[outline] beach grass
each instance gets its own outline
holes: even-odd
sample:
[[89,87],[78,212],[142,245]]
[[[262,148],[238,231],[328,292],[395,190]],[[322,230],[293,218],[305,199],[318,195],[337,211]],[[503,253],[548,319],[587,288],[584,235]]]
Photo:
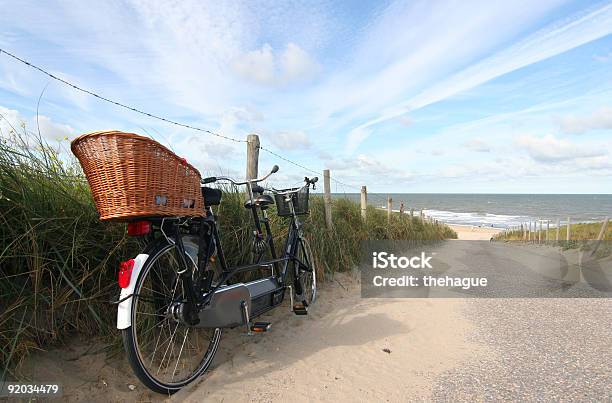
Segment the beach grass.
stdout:
[[[596,240],[602,228],[603,222],[596,222],[592,223],[578,223],[570,225],[570,241],[589,241]],[[519,230],[515,230],[505,233],[501,233],[496,236],[496,239],[503,240],[510,240],[515,241],[520,240],[524,240],[523,232]],[[541,232],[541,238],[544,242],[548,237],[549,242],[556,241],[557,233],[557,228],[551,228],[547,231],[545,227]],[[559,226],[559,242],[566,242],[567,238],[567,225]],[[602,239],[608,241],[612,241],[612,223],[608,223],[607,228]],[[531,240],[538,239],[539,231],[531,232]]]
[[[116,274],[120,261],[134,256],[142,249],[137,240],[126,236],[125,223],[100,223],[88,185],[77,162],[68,151],[67,139],[51,145],[22,126],[0,135],[0,378],[20,379],[19,364],[31,352],[80,336],[96,336],[116,340],[116,307],[108,302],[117,298]],[[385,212],[368,207],[366,221],[362,221],[359,204],[346,199],[338,199],[333,201],[333,229],[325,228],[323,197],[313,195],[310,200],[310,215],[305,217],[305,232],[314,254],[319,279],[329,278],[335,272],[353,269],[360,258],[360,242],[369,239],[415,239],[430,240],[457,237],[450,228],[394,214],[389,221]],[[225,187],[222,203],[215,212],[218,216],[223,246],[230,264],[246,263],[249,258],[251,240],[250,213],[243,207],[244,195],[239,189]],[[278,248],[287,232],[286,219],[275,216],[271,207],[270,219]]]

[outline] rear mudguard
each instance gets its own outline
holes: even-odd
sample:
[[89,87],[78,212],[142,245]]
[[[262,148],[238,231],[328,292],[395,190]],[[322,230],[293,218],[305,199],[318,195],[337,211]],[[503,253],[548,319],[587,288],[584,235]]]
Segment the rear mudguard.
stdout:
[[132,297],[126,298],[132,295],[134,291],[135,285],[139,276],[140,272],[149,256],[148,254],[139,254],[134,260],[134,265],[128,287],[121,289],[120,300],[124,301],[118,304],[117,319],[117,328],[121,330],[131,326],[131,310],[133,299]]
[[[121,300],[133,294],[134,289],[140,273],[150,255],[144,253],[138,255],[134,260],[135,262],[128,287],[121,290],[120,299]],[[118,304],[117,321],[117,329],[125,329],[131,326],[131,310],[133,298],[131,297]],[[197,261],[198,250],[197,237],[189,236],[185,236],[183,239],[184,247],[188,257],[188,262],[195,266]],[[157,248],[156,244],[152,244],[153,248],[149,247],[144,251],[154,252]]]

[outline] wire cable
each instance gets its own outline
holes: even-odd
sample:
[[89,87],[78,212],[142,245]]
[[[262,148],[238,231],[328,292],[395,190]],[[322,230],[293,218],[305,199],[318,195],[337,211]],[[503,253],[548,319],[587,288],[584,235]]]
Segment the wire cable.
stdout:
[[[40,67],[1,48],[0,49],[0,54],[3,53],[13,59],[30,67],[55,80],[76,90],[84,93],[106,102],[142,115],[181,127],[201,132],[227,140],[239,143],[247,143],[247,141],[216,133],[210,130],[179,122],[157,115],[136,108],[108,98],[90,90],[83,88],[57,76]],[[297,167],[301,168],[318,175],[323,175],[322,171],[312,169],[293,161],[265,147],[259,146],[260,149],[272,155]],[[348,184],[332,177],[331,180],[346,187],[353,188],[360,191],[359,187],[354,185]]]
[[91,91],[78,86],[59,77],[47,71],[42,68],[27,61],[1,48],[0,49],[0,54],[3,53],[12,58],[44,74],[53,79],[71,87],[79,91],[87,94],[106,102],[137,113],[171,124],[182,127],[206,133],[224,139],[240,143],[246,143],[246,140],[238,139],[216,133],[210,130],[201,128],[187,124],[174,121],[170,119],[147,112],[141,110],[127,105],[117,101],[115,101]]

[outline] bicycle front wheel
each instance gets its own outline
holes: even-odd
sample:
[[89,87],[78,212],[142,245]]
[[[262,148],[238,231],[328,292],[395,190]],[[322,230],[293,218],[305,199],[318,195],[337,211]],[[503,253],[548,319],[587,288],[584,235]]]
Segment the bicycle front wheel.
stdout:
[[[217,350],[221,335],[221,329],[213,329],[190,327],[177,320],[172,313],[173,306],[186,299],[186,286],[183,282],[181,272],[184,268],[177,260],[178,254],[175,245],[163,243],[153,249],[143,267],[135,285],[131,315],[132,325],[123,331],[123,342],[131,367],[141,382],[151,389],[159,393],[172,394],[199,377],[210,365]],[[190,258],[186,256],[187,262],[191,262]]]
[[306,239],[301,239],[298,245],[297,258],[299,262],[295,262],[294,270],[294,274],[297,284],[295,284],[296,290],[300,290],[302,292],[296,292],[296,300],[304,304],[305,307],[310,306],[315,302],[317,293],[316,270],[314,257],[309,244]]

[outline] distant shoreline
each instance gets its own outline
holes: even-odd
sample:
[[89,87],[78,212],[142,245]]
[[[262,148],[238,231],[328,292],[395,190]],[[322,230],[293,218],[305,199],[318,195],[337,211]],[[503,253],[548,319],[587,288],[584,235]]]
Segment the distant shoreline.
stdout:
[[[423,209],[426,216],[448,224],[501,228],[505,229],[523,226],[530,222],[543,220],[546,227],[548,221],[549,228],[556,228],[557,219],[561,227],[566,225],[569,217],[572,224],[581,223],[593,223],[602,221],[607,216],[612,216],[612,195],[589,195],[585,194],[577,195],[536,195],[502,194],[493,195],[483,194],[390,194],[383,197],[377,194],[368,194],[368,204],[378,208],[386,209],[387,203],[387,196],[392,199],[392,210],[398,212],[402,203],[407,214],[412,208],[416,217]],[[346,198],[359,202],[359,195],[345,194]]]

